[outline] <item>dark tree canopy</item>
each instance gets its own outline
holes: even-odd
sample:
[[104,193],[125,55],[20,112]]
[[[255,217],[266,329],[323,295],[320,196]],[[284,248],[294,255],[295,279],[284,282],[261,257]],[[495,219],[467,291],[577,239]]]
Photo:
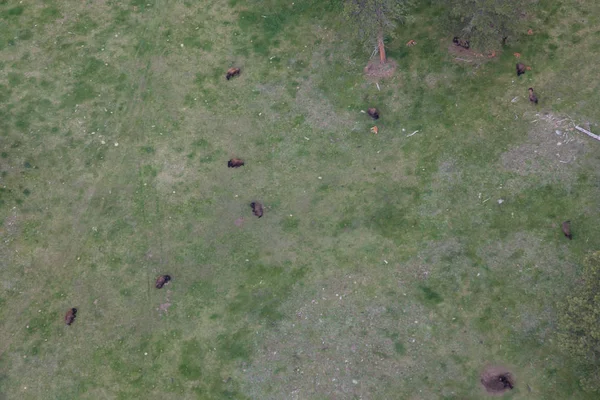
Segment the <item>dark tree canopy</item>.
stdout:
[[471,46],[479,50],[494,50],[499,48],[504,42],[525,32],[527,23],[526,18],[527,12],[535,0],[436,0],[449,9],[450,23],[452,34],[470,42]]
[[386,58],[384,40],[385,36],[393,36],[397,23],[402,21],[407,9],[410,4],[410,0],[346,0],[344,10],[346,17],[355,25],[357,33],[368,48],[373,49],[377,45],[380,55],[380,59],[382,63],[386,63]]

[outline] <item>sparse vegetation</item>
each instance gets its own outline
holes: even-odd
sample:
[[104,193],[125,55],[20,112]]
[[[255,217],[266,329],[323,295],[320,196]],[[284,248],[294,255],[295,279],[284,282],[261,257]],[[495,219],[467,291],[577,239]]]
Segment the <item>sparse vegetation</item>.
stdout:
[[[385,42],[388,57],[398,63],[394,75],[376,83],[365,78],[363,69],[369,57],[344,16],[344,1],[105,1],[0,1],[0,399],[35,399],[477,399],[488,395],[481,381],[488,365],[505,368],[487,385],[513,399],[594,399],[597,395],[583,390],[575,361],[560,348],[557,329],[563,299],[579,288],[584,254],[600,249],[598,143],[572,130],[571,120],[597,133],[599,94],[597,87],[599,9],[593,1],[540,1],[529,20],[533,33],[507,43],[504,51],[492,60],[467,49],[457,54],[451,35],[440,26],[446,9],[437,2],[421,2]],[[370,106],[378,110],[378,135],[371,134]],[[565,238],[560,224],[570,220],[573,240]],[[533,68],[517,78],[515,71],[517,61]],[[64,313],[76,307],[76,320],[67,327]],[[253,216],[252,202],[263,205],[263,217]],[[528,88],[533,86],[540,104],[530,103]],[[225,74],[232,66],[242,72],[228,81]],[[160,289],[156,288],[158,276],[173,277]],[[238,157],[244,166],[227,168]]]
[[594,252],[586,257],[582,278],[583,284],[579,286],[576,293],[568,297],[561,320],[561,326],[560,343],[568,353],[578,358],[578,372],[582,375],[581,380],[582,387],[591,392],[600,392],[600,271],[600,252]]

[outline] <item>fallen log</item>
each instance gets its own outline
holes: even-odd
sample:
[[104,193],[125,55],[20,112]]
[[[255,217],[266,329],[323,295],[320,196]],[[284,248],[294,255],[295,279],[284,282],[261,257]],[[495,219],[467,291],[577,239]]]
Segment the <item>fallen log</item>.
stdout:
[[584,133],[589,136],[595,139],[600,141],[600,136],[597,135],[585,129],[580,127],[581,126],[575,126],[575,130],[576,129],[581,132]]

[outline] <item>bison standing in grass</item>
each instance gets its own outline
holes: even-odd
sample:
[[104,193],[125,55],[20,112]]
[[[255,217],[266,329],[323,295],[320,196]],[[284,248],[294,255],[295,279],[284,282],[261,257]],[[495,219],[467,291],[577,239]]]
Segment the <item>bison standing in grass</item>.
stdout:
[[226,79],[229,80],[233,77],[240,75],[241,70],[239,69],[241,68],[231,67],[233,68],[229,68],[226,74]]
[[529,100],[533,103],[538,104],[538,99],[536,95],[534,93],[534,89],[530,87],[528,90],[529,90]]
[[66,324],[67,325],[71,325],[74,321],[76,317],[77,310],[76,308],[72,308],[67,311],[67,312],[64,319]]
[[155,286],[157,289],[161,289],[163,286],[171,280],[171,277],[168,275],[162,275],[158,277],[156,281]]
[[379,111],[375,108],[368,108],[367,112],[369,116],[375,120],[379,119]]

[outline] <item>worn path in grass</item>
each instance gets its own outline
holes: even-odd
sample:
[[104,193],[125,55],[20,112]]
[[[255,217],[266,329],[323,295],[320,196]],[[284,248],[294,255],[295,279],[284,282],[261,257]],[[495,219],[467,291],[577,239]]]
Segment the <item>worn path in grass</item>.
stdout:
[[[572,131],[569,118],[597,130],[597,83],[594,72],[598,11],[591,2],[541,2],[539,20],[531,20],[536,35],[519,37],[496,59],[481,64],[463,63],[447,50],[450,38],[433,29],[437,9],[423,6],[389,46],[389,56],[399,64],[395,76],[376,85],[364,79],[365,52],[350,43],[335,2],[133,2],[0,2],[0,218],[2,285],[0,296],[0,394],[7,398],[204,398],[208,399],[481,398],[480,374],[490,364],[508,368],[516,379],[510,398],[591,398],[580,392],[569,361],[553,344],[558,302],[576,283],[583,253],[598,248],[598,145]],[[380,108],[379,135],[368,133],[374,123],[362,111],[371,105]],[[513,51],[534,68],[520,79],[515,76]],[[571,218],[575,237],[570,243],[560,233],[560,221]],[[75,323],[67,328],[61,319],[69,306],[79,309]],[[174,279],[160,291],[153,286],[156,275],[169,273]],[[223,72],[232,65],[242,67],[242,76],[227,82]],[[265,204],[265,215],[259,219],[250,214],[251,200]],[[535,86],[541,103],[536,108],[526,100],[528,86]],[[227,160],[237,155],[247,162],[241,169],[227,169]]]

